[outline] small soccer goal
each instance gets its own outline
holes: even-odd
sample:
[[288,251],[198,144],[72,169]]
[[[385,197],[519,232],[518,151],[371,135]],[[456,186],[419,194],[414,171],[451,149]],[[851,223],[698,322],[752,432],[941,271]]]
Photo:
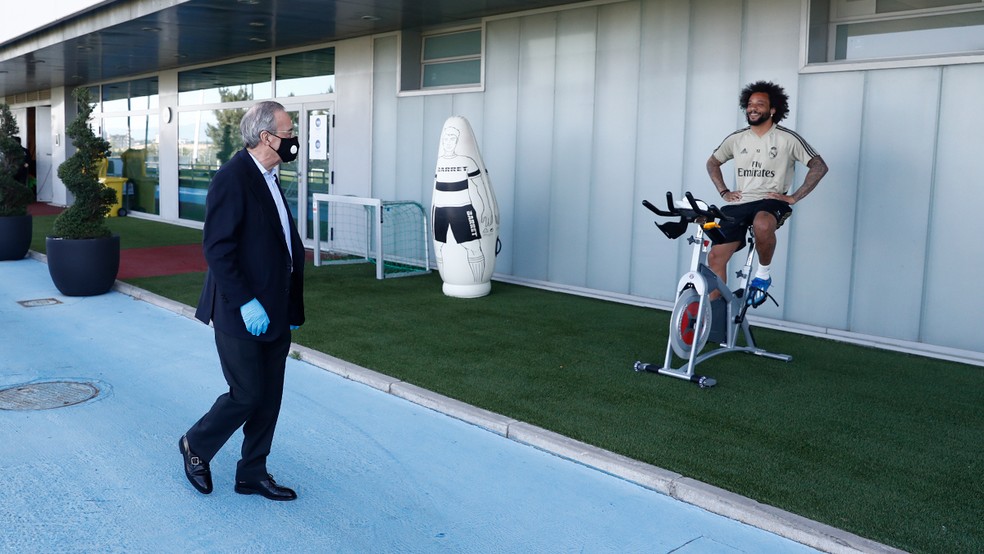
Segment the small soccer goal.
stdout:
[[313,221],[317,222],[314,237],[314,266],[359,263],[375,263],[377,279],[424,274],[430,272],[430,236],[425,209],[418,203],[410,201],[384,201],[374,198],[314,193],[312,201]]

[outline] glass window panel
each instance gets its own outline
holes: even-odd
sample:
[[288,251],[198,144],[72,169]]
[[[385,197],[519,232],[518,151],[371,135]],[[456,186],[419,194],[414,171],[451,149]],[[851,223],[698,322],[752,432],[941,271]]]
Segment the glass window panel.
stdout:
[[[100,96],[100,87],[97,85],[88,87],[89,97],[89,102],[93,109],[92,113],[94,117],[99,115],[102,111],[101,107]],[[74,96],[74,91],[72,92],[73,96]]]
[[426,64],[423,69],[423,87],[440,87],[480,83],[481,69],[481,60],[465,60],[453,62]]
[[107,170],[107,177],[125,179],[123,205],[128,210],[155,214],[159,214],[159,155],[160,145],[157,115],[141,115],[136,116],[107,117],[102,120],[103,136],[110,144],[109,166]]
[[243,145],[239,127],[245,109],[187,111],[178,113],[179,185],[179,218],[197,221],[204,221],[205,209],[205,196],[211,178],[221,165],[235,154]]
[[842,60],[875,59],[879,58],[984,52],[984,11],[891,20],[844,24],[837,27],[835,59]]
[[968,0],[876,0],[876,7],[875,12],[880,14],[924,9],[928,9],[967,5],[979,4],[981,2],[968,2]]
[[476,30],[438,35],[424,37],[423,61],[468,56],[476,56],[481,54],[481,30]]
[[[298,214],[298,199],[299,181],[298,177],[299,159],[293,161],[288,163],[281,163],[279,166],[279,178],[280,186],[287,201],[287,207],[296,221]],[[289,114],[295,130],[299,129],[299,111],[288,110],[287,113]]]
[[178,77],[179,105],[196,105],[246,100],[268,99],[272,97],[272,85],[271,72],[272,62],[270,57],[246,62],[216,66],[181,72]]
[[276,57],[276,92],[278,97],[283,97],[335,93],[335,49],[330,47],[325,49],[306,52]]
[[158,81],[157,77],[145,79],[102,85],[102,103],[104,112],[117,112],[135,110],[158,109]]
[[[306,140],[309,146],[306,150],[307,156],[307,239],[313,239],[313,193],[330,193],[330,162],[332,154],[331,150],[330,113],[328,109],[316,109],[308,112],[307,136],[302,141]],[[319,217],[321,220],[319,224],[322,240],[327,240],[327,215],[326,210],[322,210]]]

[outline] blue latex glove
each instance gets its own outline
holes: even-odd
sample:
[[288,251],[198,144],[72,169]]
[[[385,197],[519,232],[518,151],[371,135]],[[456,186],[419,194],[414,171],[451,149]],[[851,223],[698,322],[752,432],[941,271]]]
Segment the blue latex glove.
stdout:
[[255,298],[240,307],[241,314],[247,329],[253,336],[258,336],[266,332],[270,321],[265,310],[258,300]]
[[298,325],[290,325],[290,330],[294,331],[295,330],[299,329],[300,326]]

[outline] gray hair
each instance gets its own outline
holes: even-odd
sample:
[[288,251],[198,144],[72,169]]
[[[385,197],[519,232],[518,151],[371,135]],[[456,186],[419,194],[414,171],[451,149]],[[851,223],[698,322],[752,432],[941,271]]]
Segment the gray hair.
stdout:
[[255,148],[260,142],[260,136],[261,132],[266,131],[272,133],[277,133],[275,116],[278,111],[286,111],[282,104],[274,101],[262,101],[249,108],[240,123],[240,129],[244,144],[248,148]]

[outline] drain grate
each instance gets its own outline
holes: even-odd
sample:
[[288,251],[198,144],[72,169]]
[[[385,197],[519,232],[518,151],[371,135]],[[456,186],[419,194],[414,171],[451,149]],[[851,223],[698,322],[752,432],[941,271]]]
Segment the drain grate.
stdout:
[[52,298],[44,298],[40,299],[34,299],[28,300],[18,301],[19,304],[26,308],[46,306],[61,304],[59,300]]
[[44,410],[65,407],[79,404],[95,398],[100,393],[100,389],[92,383],[75,381],[52,381],[17,385],[0,389],[0,410]]

